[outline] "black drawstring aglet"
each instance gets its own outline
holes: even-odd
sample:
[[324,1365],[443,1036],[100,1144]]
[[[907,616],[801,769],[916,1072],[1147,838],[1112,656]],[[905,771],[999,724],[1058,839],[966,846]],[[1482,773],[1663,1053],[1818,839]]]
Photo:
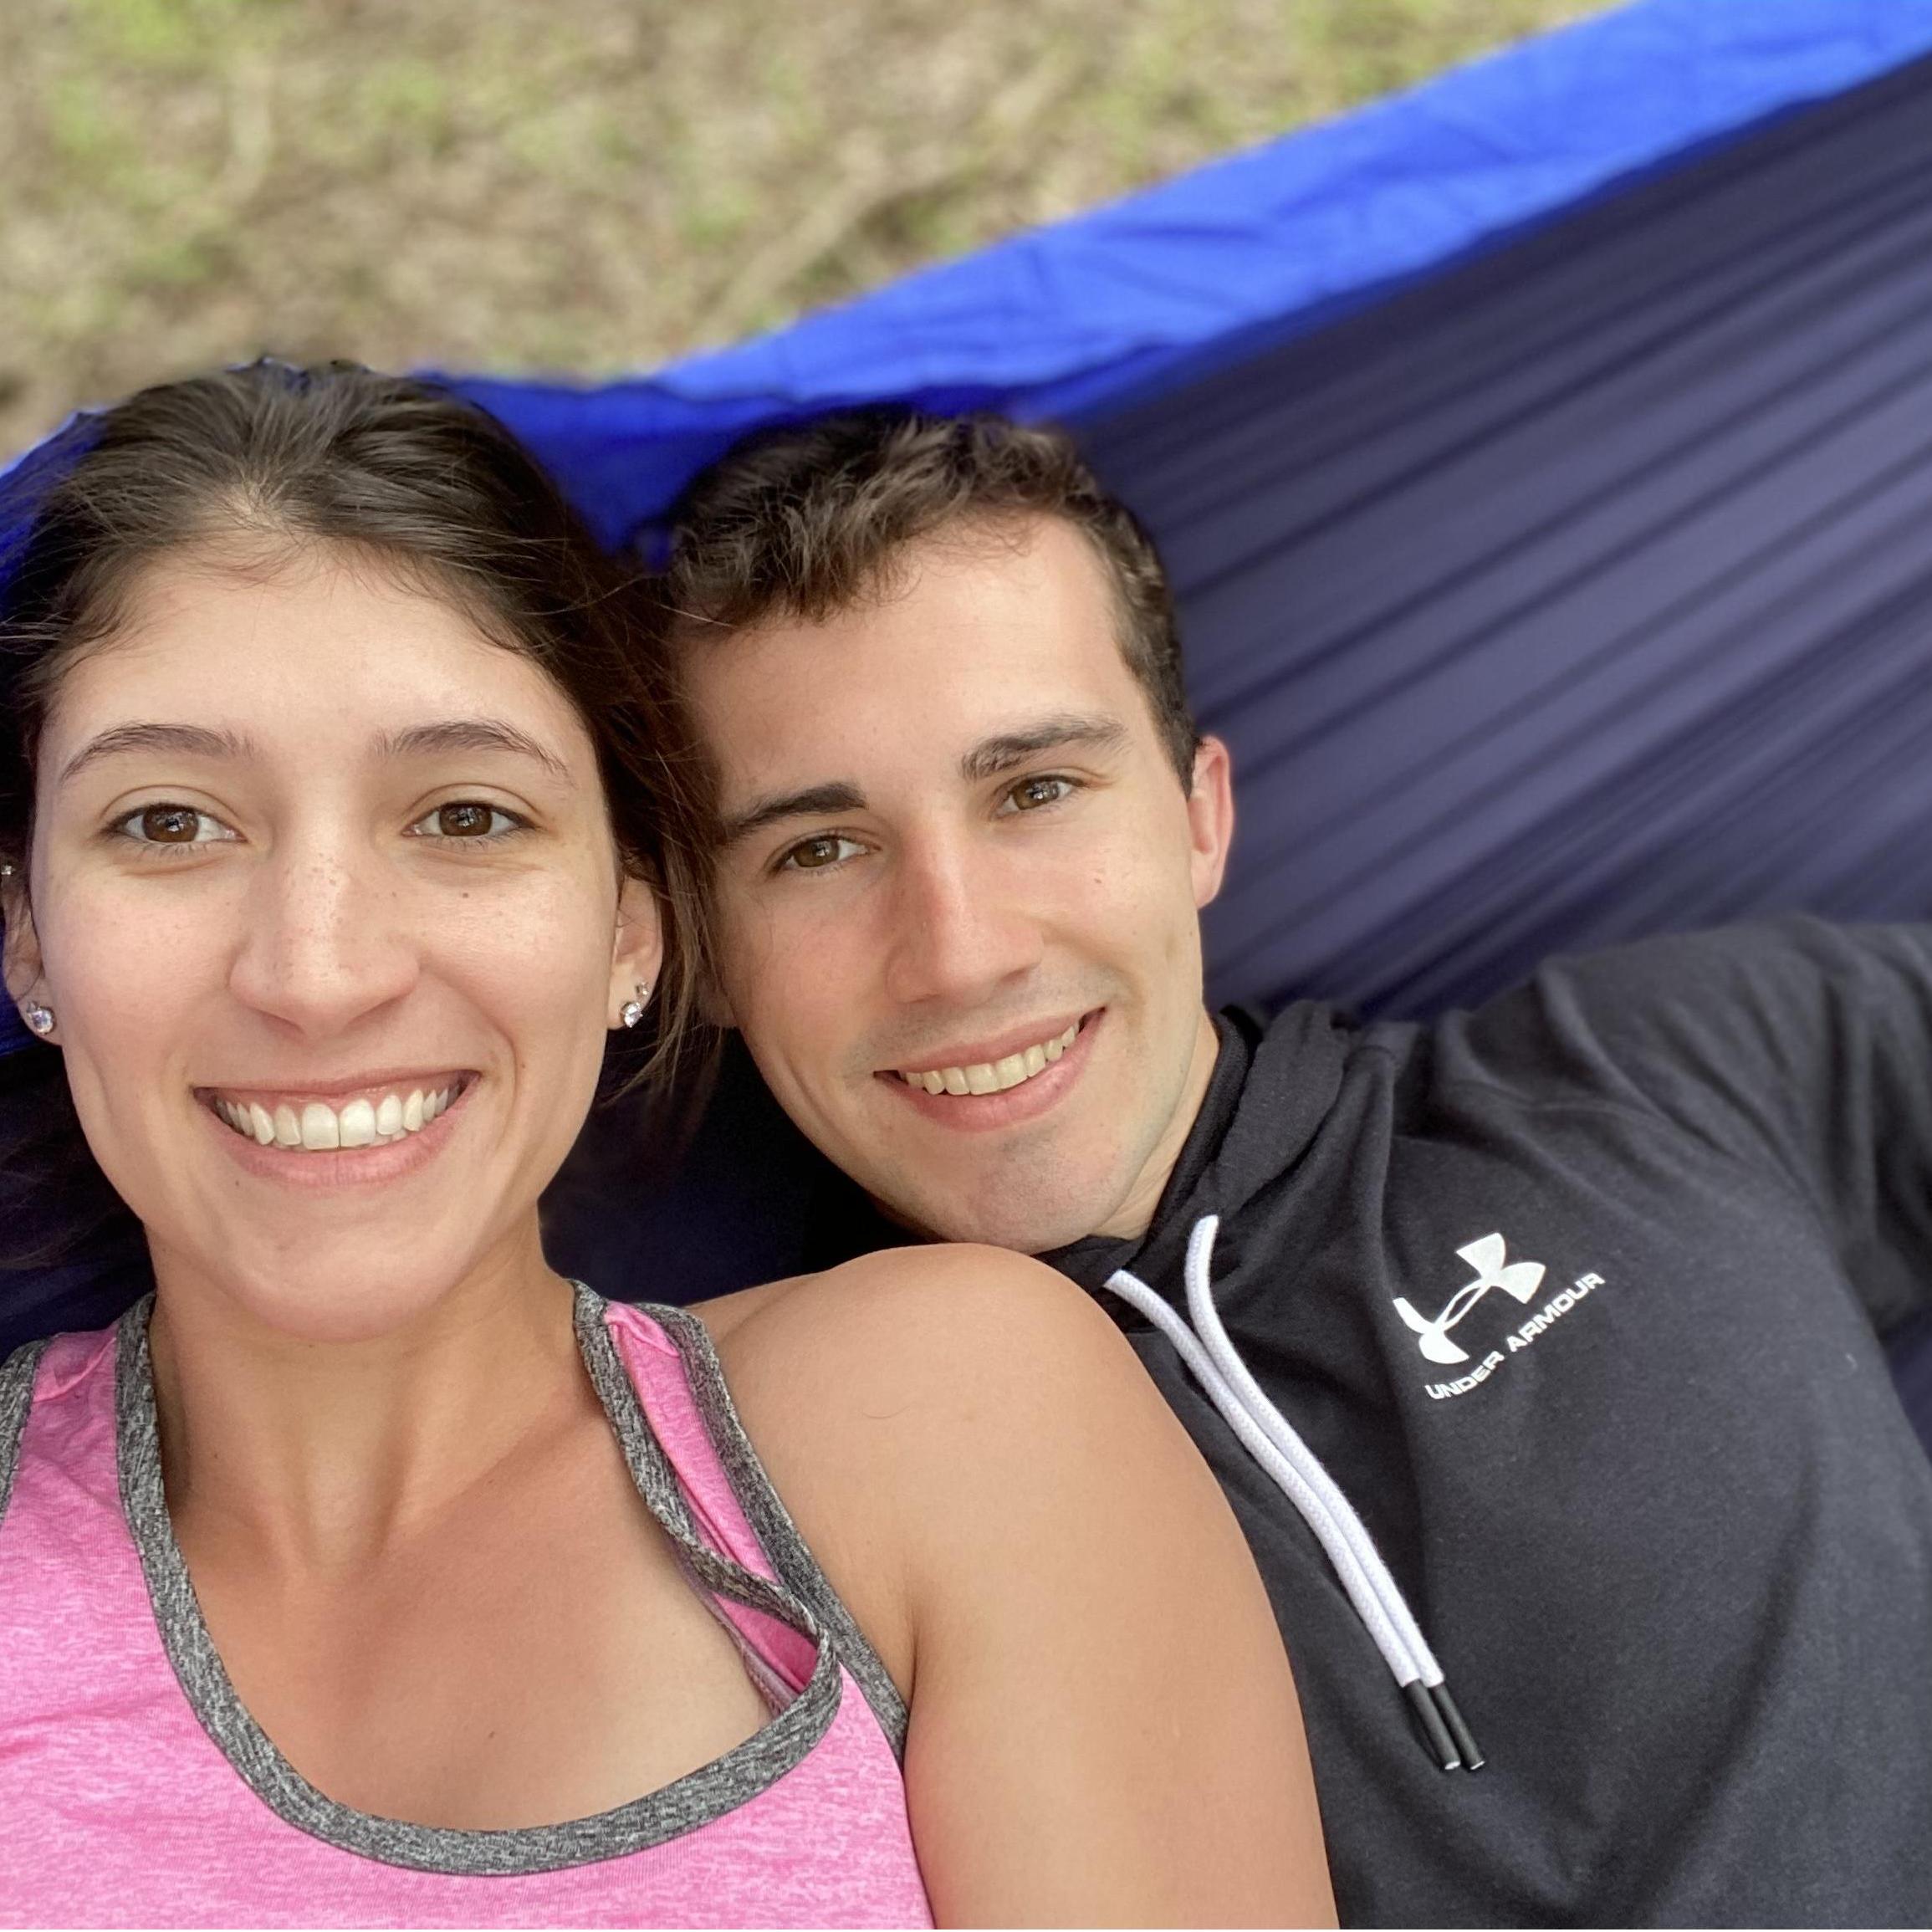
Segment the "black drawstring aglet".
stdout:
[[1428,1687],[1417,1679],[1402,1687],[1435,1762],[1444,1772],[1463,1768],[1473,1772],[1484,1767],[1486,1761],[1444,1683]]
[[1439,1768],[1447,1772],[1460,1768],[1464,1761],[1429,1689],[1418,1679],[1401,1687],[1423,1730],[1428,1745]]
[[1464,1766],[1472,1772],[1482,1769],[1486,1761],[1444,1682],[1431,1687],[1430,1694],[1459,1754]]

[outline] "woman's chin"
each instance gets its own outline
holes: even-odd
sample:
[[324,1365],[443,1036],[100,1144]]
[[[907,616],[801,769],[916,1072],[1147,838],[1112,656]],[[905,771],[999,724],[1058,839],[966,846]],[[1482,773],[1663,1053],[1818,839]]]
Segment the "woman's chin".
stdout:
[[342,1230],[312,1239],[294,1250],[279,1239],[254,1243],[231,1223],[220,1253],[156,1246],[155,1272],[166,1299],[208,1297],[257,1328],[293,1343],[333,1346],[365,1344],[418,1331],[456,1303],[486,1264],[472,1228],[461,1241],[437,1241],[419,1229],[417,1239],[391,1239],[376,1229]]

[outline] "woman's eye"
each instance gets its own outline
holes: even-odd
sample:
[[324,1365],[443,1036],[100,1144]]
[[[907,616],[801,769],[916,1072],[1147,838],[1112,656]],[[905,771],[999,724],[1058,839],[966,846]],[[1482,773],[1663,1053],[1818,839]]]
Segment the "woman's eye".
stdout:
[[808,870],[822,869],[858,855],[863,850],[856,841],[839,835],[824,834],[804,841],[789,849],[780,861],[781,869]]
[[999,808],[1003,813],[1027,811],[1056,804],[1070,795],[1075,788],[1073,781],[1061,776],[1038,776],[1024,779],[1009,790]]
[[436,808],[407,829],[413,836],[454,840],[475,840],[493,837],[526,828],[526,822],[507,810],[478,800],[452,801]]
[[114,831],[139,844],[158,846],[184,846],[233,840],[238,835],[209,814],[198,809],[160,803],[130,812],[115,823]]

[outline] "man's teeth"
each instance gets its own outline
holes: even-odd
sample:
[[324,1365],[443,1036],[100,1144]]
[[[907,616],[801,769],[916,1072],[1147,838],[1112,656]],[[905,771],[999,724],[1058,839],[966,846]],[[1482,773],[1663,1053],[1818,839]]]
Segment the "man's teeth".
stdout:
[[1003,1091],[1034,1077],[1058,1059],[1078,1035],[1081,1023],[1076,1020],[1055,1037],[992,1062],[927,1071],[900,1070],[900,1077],[908,1085],[923,1087],[931,1094],[980,1095]]
[[273,1144],[289,1150],[325,1151],[393,1143],[422,1130],[450,1106],[460,1090],[460,1082],[452,1082],[444,1088],[386,1093],[378,1100],[359,1097],[345,1102],[339,1110],[319,1101],[308,1102],[299,1111],[289,1104],[278,1105],[272,1112],[262,1104],[215,1097],[212,1110],[232,1129],[265,1147]]

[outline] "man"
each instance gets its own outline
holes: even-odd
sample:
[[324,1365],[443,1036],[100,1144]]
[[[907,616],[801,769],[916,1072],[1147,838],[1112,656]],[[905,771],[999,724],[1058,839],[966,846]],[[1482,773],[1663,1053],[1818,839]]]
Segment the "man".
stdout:
[[1296,1004],[1269,1025],[1204,1009],[1198,912],[1219,886],[1234,825],[1228,754],[1188,717],[1171,608],[1152,546],[1058,438],[1007,425],[862,415],[789,432],[728,457],[687,499],[667,585],[683,677],[717,771],[718,997],[779,1103],[902,1231],[1039,1253],[1116,1306],[1135,1348],[1224,1485],[1263,1570],[1296,1669],[1342,1915],[1355,1923],[1924,1923],[1932,1914],[1932,1475],[1893,1394],[1876,1334],[1924,1304],[1932,1272],[1932,938],[1921,930],[1840,932],[1809,922],[1647,944],[1546,968],[1527,988],[1434,1025],[1356,1025],[1323,1005]]

